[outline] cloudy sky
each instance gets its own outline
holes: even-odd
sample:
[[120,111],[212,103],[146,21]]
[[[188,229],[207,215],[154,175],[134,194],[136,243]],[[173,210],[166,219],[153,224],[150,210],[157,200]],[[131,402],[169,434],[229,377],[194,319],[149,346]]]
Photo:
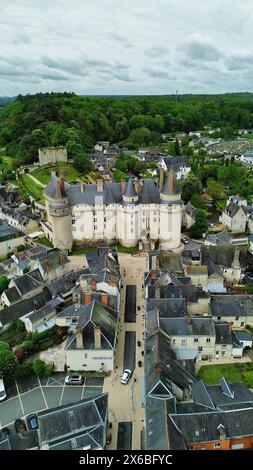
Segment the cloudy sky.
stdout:
[[73,91],[80,94],[154,94],[186,93],[215,93],[243,91],[253,91],[253,15],[252,0],[167,0],[0,0],[0,96],[7,96],[48,91]]

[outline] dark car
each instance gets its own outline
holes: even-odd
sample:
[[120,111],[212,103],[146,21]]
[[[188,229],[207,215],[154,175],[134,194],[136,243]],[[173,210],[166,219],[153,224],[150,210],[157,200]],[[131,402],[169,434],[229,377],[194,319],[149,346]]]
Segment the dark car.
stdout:
[[15,431],[18,433],[26,432],[27,431],[27,427],[25,421],[21,419],[17,419],[16,421],[15,419],[14,425]]
[[7,427],[5,427],[1,429],[0,432],[0,439],[4,437],[5,437],[10,434],[10,429]]
[[38,421],[37,416],[36,414],[32,414],[28,416],[27,417],[26,419],[28,428],[32,430],[38,429]]

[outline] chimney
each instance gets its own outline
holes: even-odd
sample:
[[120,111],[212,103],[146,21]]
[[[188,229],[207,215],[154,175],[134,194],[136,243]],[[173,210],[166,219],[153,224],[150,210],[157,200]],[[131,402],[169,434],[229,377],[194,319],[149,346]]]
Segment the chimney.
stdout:
[[164,172],[162,168],[160,168],[159,183],[159,191],[161,192],[163,187],[164,173]]
[[83,341],[83,331],[81,327],[77,327],[76,330],[76,345],[77,349],[83,349],[84,346]]
[[83,297],[83,300],[84,304],[88,304],[92,302],[92,297],[90,293],[85,293]]
[[126,181],[127,180],[123,179],[121,181],[121,189],[122,193],[124,193],[126,189]]
[[172,193],[173,192],[174,180],[174,175],[172,170],[169,171],[168,180],[168,189],[169,193]]
[[193,318],[189,317],[187,319],[188,324],[190,325],[192,323],[192,319]]
[[62,193],[64,189],[64,178],[63,175],[60,179],[60,183],[61,191]]
[[101,349],[101,331],[100,326],[94,326],[94,345],[95,349]]
[[82,194],[84,191],[84,183],[82,180],[80,183],[80,190]]
[[97,182],[97,192],[103,192],[104,188],[104,183],[103,179],[98,179]]
[[221,441],[222,440],[226,438],[226,432],[225,427],[221,424],[217,427],[220,437]]
[[240,250],[238,249],[236,249],[234,255],[234,257],[232,267],[233,269],[237,269],[240,268],[240,260],[239,262]]
[[140,190],[140,182],[138,178],[136,179],[134,184],[136,193],[139,194]]
[[96,292],[97,288],[97,285],[96,280],[94,277],[92,280],[91,278],[90,287],[93,292]]
[[151,273],[151,279],[152,279],[156,278],[157,274],[155,270],[152,270]]
[[101,303],[106,306],[107,306],[108,301],[108,297],[107,293],[102,292],[101,295]]
[[57,197],[60,198],[61,198],[61,182],[58,180],[56,184],[57,184],[57,189],[56,187],[57,191],[56,190],[57,193]]

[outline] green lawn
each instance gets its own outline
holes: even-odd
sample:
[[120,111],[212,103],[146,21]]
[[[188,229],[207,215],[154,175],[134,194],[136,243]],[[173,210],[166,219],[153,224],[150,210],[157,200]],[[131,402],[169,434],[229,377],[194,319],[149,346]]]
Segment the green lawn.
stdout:
[[40,238],[39,238],[37,242],[38,244],[51,248],[53,248],[53,245],[48,238],[44,237]]
[[[70,254],[72,256],[78,256],[84,254],[90,253],[96,251],[97,247],[95,246],[85,246],[83,247],[73,246],[72,250]],[[127,253],[131,254],[137,252],[138,252],[138,247],[129,247],[131,248],[124,247],[118,244],[113,244],[111,245],[110,245],[112,249],[118,249],[116,250],[120,253]]]
[[245,384],[248,388],[253,388],[253,365],[252,361],[247,363],[238,363],[228,364],[212,365],[202,366],[198,374],[198,378],[203,380],[203,382],[210,385],[213,384],[217,384],[223,375],[229,383],[236,382],[241,382]]
[[65,180],[70,183],[77,182],[78,180],[82,180],[86,183],[95,183],[99,176],[97,172],[91,172],[87,174],[83,175],[75,169],[71,163],[59,163],[55,165],[46,165],[36,169],[31,174],[43,184],[45,185],[48,184],[51,178],[52,171],[54,171],[58,174],[64,176]]
[[28,175],[21,175],[18,181],[22,183],[21,184],[25,189],[27,191],[28,195],[30,195],[36,200],[43,204],[44,203],[43,188],[39,187]]

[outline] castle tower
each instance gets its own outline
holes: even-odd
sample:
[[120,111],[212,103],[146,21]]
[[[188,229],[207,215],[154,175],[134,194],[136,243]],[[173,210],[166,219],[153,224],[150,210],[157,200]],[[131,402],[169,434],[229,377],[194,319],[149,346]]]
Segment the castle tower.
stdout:
[[182,210],[183,202],[181,199],[181,195],[176,178],[173,171],[171,169],[164,183],[163,180],[163,173],[160,174],[160,233],[159,238],[160,244],[160,248],[165,249],[175,249],[179,247],[181,242],[181,232]]
[[127,184],[124,183],[122,189],[122,203],[117,215],[118,237],[120,242],[123,246],[130,247],[135,247],[138,243],[139,238],[138,233],[138,204],[139,196],[137,191],[139,191],[139,186],[138,181],[134,181],[134,178],[129,178]]
[[73,241],[72,236],[71,210],[65,185],[64,179],[62,176],[60,179],[55,176],[53,176],[51,180],[44,190],[44,195],[46,203],[46,208],[48,219],[52,227],[53,235],[53,239],[54,247],[70,251],[72,248]]

